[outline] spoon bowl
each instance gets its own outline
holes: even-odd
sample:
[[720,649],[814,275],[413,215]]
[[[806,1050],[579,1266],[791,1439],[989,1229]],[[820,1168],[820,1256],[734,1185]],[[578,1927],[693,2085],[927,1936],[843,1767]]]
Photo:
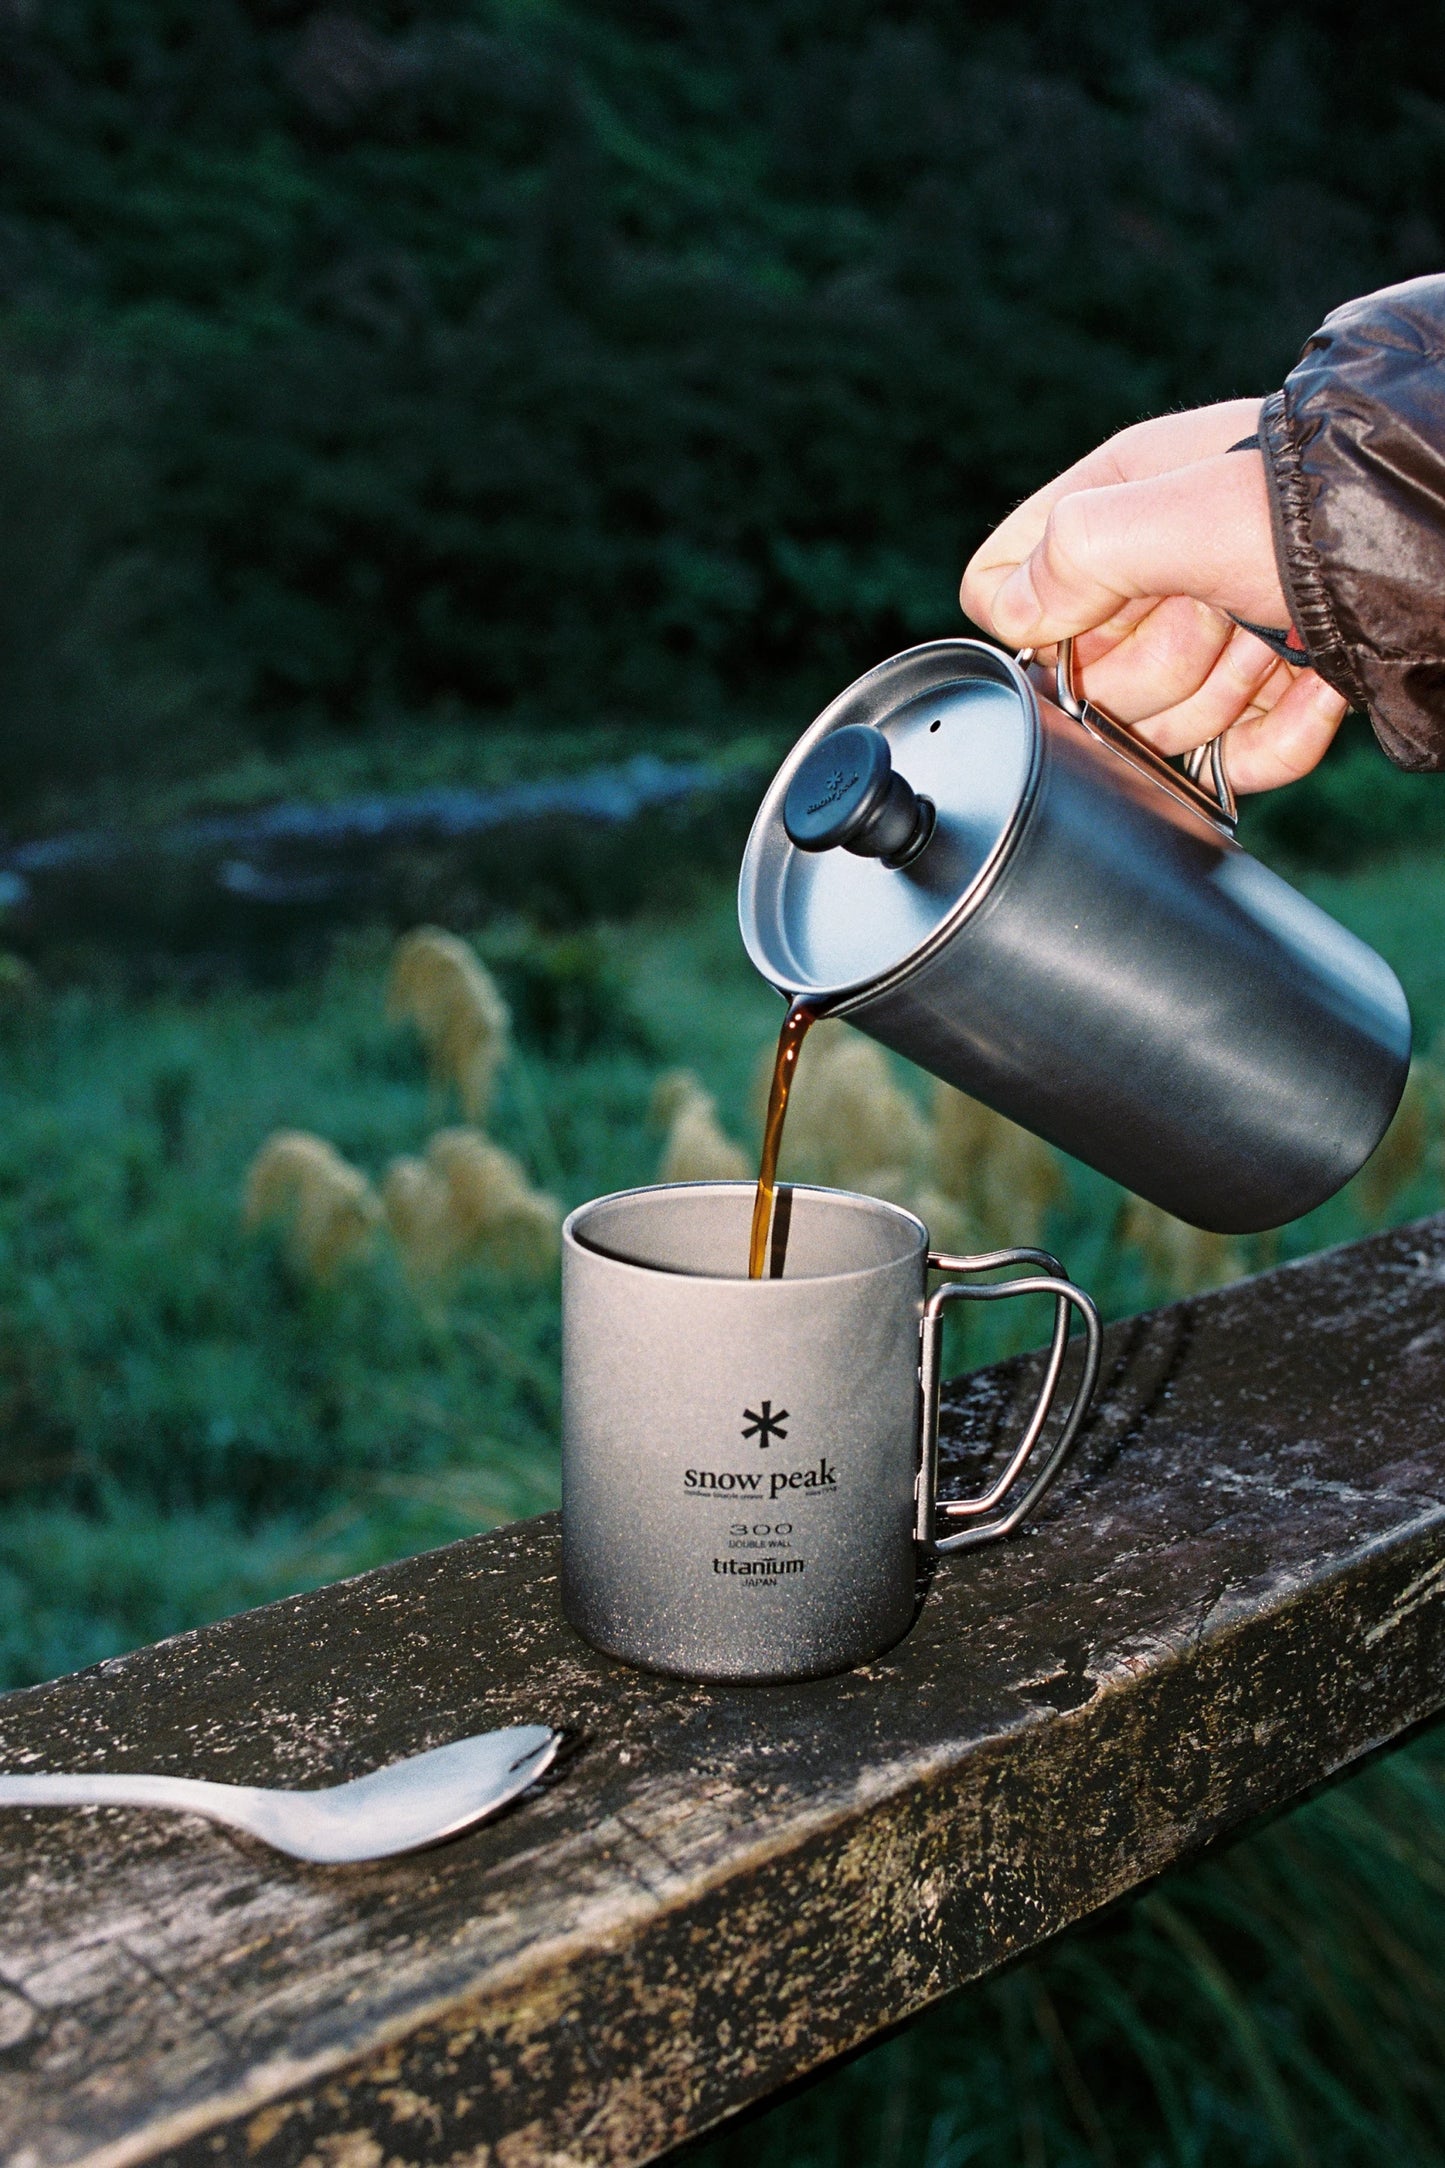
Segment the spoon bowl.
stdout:
[[147,1807],[192,1812],[242,1830],[293,1857],[315,1863],[346,1864],[380,1859],[438,1844],[498,1811],[539,1777],[554,1761],[562,1735],[546,1726],[524,1724],[477,1735],[397,1761],[360,1778],[329,1787],[300,1791],[238,1786],[163,1775],[125,1774],[0,1774],[0,1807],[95,1805]]

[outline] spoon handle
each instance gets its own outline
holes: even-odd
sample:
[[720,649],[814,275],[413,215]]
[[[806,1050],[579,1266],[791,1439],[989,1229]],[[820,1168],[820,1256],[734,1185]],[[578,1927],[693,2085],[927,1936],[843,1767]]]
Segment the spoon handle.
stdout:
[[254,1797],[253,1789],[165,1775],[113,1773],[77,1774],[0,1774],[0,1806],[136,1805],[197,1812],[228,1820],[237,1819]]
[[192,1812],[245,1831],[297,1859],[333,1864],[374,1860],[432,1845],[481,1821],[526,1790],[555,1758],[562,1735],[545,1725],[522,1725],[481,1734],[405,1758],[342,1784],[299,1790],[256,1788],[160,1774],[116,1772],[0,1774],[0,1808],[93,1805],[130,1806]]

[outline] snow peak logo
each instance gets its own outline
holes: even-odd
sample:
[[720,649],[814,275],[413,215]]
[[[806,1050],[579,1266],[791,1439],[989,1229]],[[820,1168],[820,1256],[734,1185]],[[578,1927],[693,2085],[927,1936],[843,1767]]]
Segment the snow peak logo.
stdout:
[[838,1471],[825,1455],[817,1462],[804,1468],[739,1471],[718,1471],[690,1468],[685,1471],[684,1488],[687,1493],[745,1497],[762,1496],[774,1500],[787,1493],[817,1493],[838,1488]]
[[771,1399],[764,1399],[759,1410],[744,1408],[744,1425],[741,1434],[745,1441],[757,1437],[760,1447],[767,1448],[775,1438],[785,1440],[788,1434],[784,1426],[788,1418],[788,1409],[781,1409],[774,1414]]
[[840,768],[833,771],[821,796],[806,807],[808,815],[815,815],[835,803],[859,781],[858,770],[848,775]]

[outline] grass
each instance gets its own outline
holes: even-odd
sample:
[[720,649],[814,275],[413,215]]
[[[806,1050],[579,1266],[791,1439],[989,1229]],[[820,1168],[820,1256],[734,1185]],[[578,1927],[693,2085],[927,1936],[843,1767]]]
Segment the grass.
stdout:
[[[337,946],[319,976],[139,996],[121,980],[7,986],[0,1018],[0,1436],[0,1684],[18,1685],[270,1596],[553,1504],[557,1490],[556,1287],[477,1269],[441,1290],[417,1290],[387,1247],[328,1287],[299,1280],[274,1242],[242,1231],[238,1206],[250,1157],[274,1128],[313,1129],[373,1178],[458,1112],[429,1086],[421,1044],[382,1013],[388,937],[364,932]],[[683,908],[559,938],[518,922],[489,926],[481,942],[510,998],[519,1034],[489,1122],[493,1133],[563,1205],[653,1177],[662,1143],[647,1114],[660,1070],[684,1063],[702,1078],[732,1136],[756,1139],[755,1080],[781,1011],[741,956],[729,892],[717,886]],[[1390,953],[1407,980],[1424,1041],[1445,1025],[1445,890],[1427,860],[1310,881],[1317,894]],[[1073,1164],[1046,1233],[1111,1315],[1170,1294],[1167,1276],[1124,1236],[1122,1192]],[[1237,1262],[1251,1267],[1359,1234],[1372,1218],[1354,1190],[1273,1239],[1247,1244]],[[1041,1322],[1011,1305],[974,1318],[954,1364],[985,1360],[1037,1335]],[[1416,1156],[1389,1205],[1396,1218],[1440,1202],[1438,1165]]]
[[699,725],[620,722],[532,727],[450,708],[424,720],[397,718],[353,737],[316,731],[283,751],[252,743],[223,758],[203,746],[191,767],[171,763],[162,777],[144,768],[38,794],[28,805],[23,824],[27,833],[41,834],[63,829],[145,827],[293,801],[324,805],[363,795],[402,796],[439,788],[490,790],[543,775],[570,775],[624,763],[641,754],[669,763],[706,762],[725,773],[774,767],[790,740],[786,727],[764,724],[720,742],[717,732]]
[[[88,965],[84,976],[0,974],[0,1680],[16,1686],[258,1601],[553,1504],[558,1491],[556,1286],[479,1270],[430,1292],[407,1281],[387,1245],[328,1288],[299,1280],[274,1242],[243,1233],[238,1210],[248,1160],[275,1127],[315,1129],[373,1178],[457,1113],[428,1083],[422,1047],[382,1015],[388,939],[364,932],[339,945],[322,971],[287,982],[145,992]],[[942,2168],[1136,2164],[1445,2162],[1445,2108],[1436,2078],[1445,2041],[1437,1952],[1445,1931],[1445,1744],[1428,1737],[926,2018],[700,2156],[707,2168]],[[662,1143],[647,1114],[659,1071],[684,1063],[701,1077],[730,1135],[755,1139],[754,1074],[781,1012],[740,955],[729,891],[692,884],[650,915],[559,936],[515,919],[478,936],[511,1002],[518,1035],[488,1127],[563,1204],[653,1176]],[[1425,855],[1305,878],[1306,887],[1389,955],[1406,982],[1424,1046],[1445,1028],[1445,879]],[[1166,1297],[1169,1281],[1129,1237],[1121,1191],[1072,1165],[1046,1233],[1113,1315]],[[1360,1185],[1239,1261],[1298,1254],[1442,1203],[1438,1141],[1403,1157],[1392,1193],[1368,1198]],[[990,1314],[955,1361],[976,1361],[1030,1336],[1030,1323]]]
[[1386,956],[1399,975],[1410,1000],[1418,1049],[1431,1046],[1445,1028],[1445,870],[1439,850],[1405,854],[1369,864],[1350,874],[1312,873],[1296,878],[1308,894]]
[[[0,1085],[7,1107],[0,1152],[0,1679],[17,1685],[265,1597],[554,1504],[557,1490],[556,1290],[477,1270],[439,1294],[415,1291],[388,1250],[327,1288],[298,1281],[273,1243],[243,1233],[238,1212],[246,1168],[259,1142],[275,1127],[315,1129],[374,1177],[457,1111],[430,1088],[420,1043],[384,1020],[381,993],[390,943],[368,934],[340,946],[319,980],[137,997],[105,982],[14,991],[0,1024]],[[732,1123],[744,1128],[751,1064],[773,1027],[776,999],[732,960],[726,900],[699,919],[548,941],[518,927],[494,929],[491,950],[523,1031],[501,1078],[491,1129],[564,1204],[652,1177],[661,1140],[647,1125],[648,1100],[670,1047],[705,1071]]]

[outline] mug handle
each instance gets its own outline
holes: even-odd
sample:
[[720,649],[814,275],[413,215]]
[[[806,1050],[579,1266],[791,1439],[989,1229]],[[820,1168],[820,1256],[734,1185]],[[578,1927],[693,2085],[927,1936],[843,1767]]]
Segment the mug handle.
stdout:
[[[1064,1278],[1058,1259],[1040,1250],[1020,1247],[964,1257],[929,1252],[928,1268],[951,1273],[971,1273],[1017,1265],[1042,1266],[1044,1271],[1027,1278],[975,1286],[947,1282],[926,1300],[921,1330],[922,1452],[916,1495],[915,1538],[937,1554],[971,1548],[1011,1533],[1034,1507],[1058,1474],[1086,1413],[1097,1382],[1101,1351],[1101,1327],[1096,1307],[1088,1295]],[[1003,1473],[985,1494],[975,1499],[937,1503],[938,1437],[943,1312],[955,1300],[997,1300],[1030,1293],[1047,1293],[1055,1298],[1055,1322],[1042,1386],[1027,1426]],[[1071,1307],[1079,1312],[1086,1335],[1083,1368],[1060,1433],[1018,1500],[995,1519],[983,1518],[995,1512],[1024,1470],[1052,1412],[1068,1344]],[[983,1524],[940,1538],[934,1533],[938,1515],[979,1521]]]

